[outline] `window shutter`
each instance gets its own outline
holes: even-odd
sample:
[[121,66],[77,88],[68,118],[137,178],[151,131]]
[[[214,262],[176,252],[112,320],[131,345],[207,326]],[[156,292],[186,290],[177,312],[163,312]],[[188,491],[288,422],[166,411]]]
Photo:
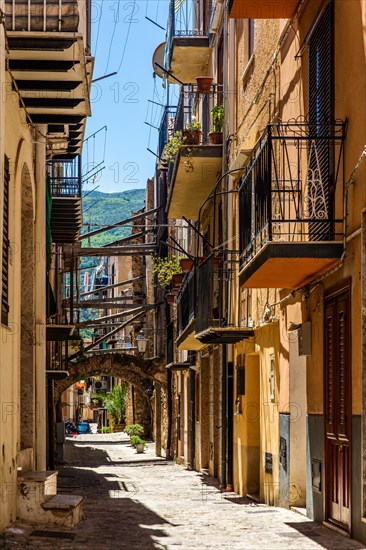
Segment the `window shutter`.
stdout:
[[[309,147],[309,185],[314,184],[314,179],[319,180],[315,182],[317,189],[314,196],[314,189],[308,191],[310,196],[312,193],[314,208],[310,217],[317,219],[333,219],[334,155],[334,148],[333,141],[328,139],[331,135],[332,129],[331,125],[334,121],[334,57],[333,34],[333,5],[331,1],[326,8],[310,39],[309,46],[309,89],[308,94],[310,131],[312,138]],[[333,240],[333,229],[332,224],[311,222],[309,230],[311,240]]]

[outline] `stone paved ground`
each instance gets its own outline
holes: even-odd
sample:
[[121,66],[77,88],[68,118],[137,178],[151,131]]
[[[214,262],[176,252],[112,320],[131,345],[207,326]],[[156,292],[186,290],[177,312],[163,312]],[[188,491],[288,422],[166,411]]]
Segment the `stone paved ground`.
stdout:
[[[124,434],[98,434],[94,435],[81,435],[68,440],[65,454],[66,462],[59,475],[60,492],[85,496],[84,519],[75,530],[46,526],[34,526],[17,523],[11,527],[0,541],[0,548],[85,549],[91,550],[104,549],[149,550],[158,549],[181,550],[215,549],[219,550],[276,549],[332,549],[346,550],[366,547],[341,536],[299,514],[283,509],[254,504],[244,499],[220,493],[214,481],[195,472],[187,471],[180,466],[155,457],[152,443],[143,455],[135,453]],[[35,528],[45,530],[48,537],[35,537],[30,534]],[[63,537],[51,538],[52,533],[62,531]],[[75,535],[72,541],[64,537],[71,532]]]

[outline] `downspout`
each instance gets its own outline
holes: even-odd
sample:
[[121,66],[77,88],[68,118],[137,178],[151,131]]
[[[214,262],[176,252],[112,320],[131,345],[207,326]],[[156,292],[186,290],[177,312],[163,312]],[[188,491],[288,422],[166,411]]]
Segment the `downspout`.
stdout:
[[[222,406],[221,415],[221,478],[220,489],[226,490],[227,476],[227,389],[227,360],[226,345],[222,345],[222,374],[221,389],[222,399],[221,408]],[[224,104],[225,120],[223,130],[223,153],[222,172],[224,175],[227,171],[227,114],[229,107],[227,84],[228,82],[228,31],[228,23],[227,19],[228,9],[228,0],[225,0],[224,5],[223,32],[224,30],[223,49],[223,88]],[[228,180],[225,176],[223,188],[227,192]],[[216,211],[213,216],[216,217]],[[223,199],[227,202],[227,198]]]
[[194,369],[190,367],[189,372],[189,383],[190,405],[190,426],[189,457],[190,469],[194,470],[195,462],[195,379],[196,373]]
[[[226,491],[233,491],[233,451],[234,435],[233,431],[234,395],[233,364],[233,360],[234,350],[233,345],[226,345],[227,377],[227,484]],[[228,23],[229,29],[228,54],[226,57],[228,60],[228,91],[227,98],[234,97],[235,85],[235,20],[230,19]],[[233,279],[236,274],[236,263],[232,263],[226,267],[230,268],[228,279],[227,306],[227,317],[229,324],[236,325],[235,310],[232,306],[234,298],[233,292],[237,291],[237,278]],[[227,241],[232,249],[238,248],[232,244],[235,233],[233,226],[234,214],[233,201],[235,201],[235,196],[229,193],[226,195],[228,216],[227,231]],[[234,101],[227,101],[226,106],[226,111],[228,131],[228,136],[233,135],[234,131],[235,111],[235,105]],[[234,186],[232,176],[228,176],[228,191],[232,190]],[[235,268],[234,273],[231,273],[233,264]],[[229,169],[225,163],[225,171]],[[226,150],[225,162],[227,158],[227,152]]]
[[[221,481],[220,488],[226,491],[227,477],[227,424],[228,419],[227,400],[227,395],[228,381],[227,376],[228,372],[227,365],[227,352],[226,345],[222,345],[222,379],[221,390],[222,396],[221,427],[222,431],[221,436]],[[227,114],[229,111],[228,76],[228,0],[225,0],[224,5],[223,30],[224,31],[223,46],[223,95],[225,119],[223,130],[223,153],[222,172],[224,175],[227,171],[227,140],[228,136],[227,125]],[[228,179],[226,176],[223,183],[223,190],[227,192],[228,184]],[[227,195],[223,196],[227,207],[228,202]],[[214,215],[216,218],[216,211]]]

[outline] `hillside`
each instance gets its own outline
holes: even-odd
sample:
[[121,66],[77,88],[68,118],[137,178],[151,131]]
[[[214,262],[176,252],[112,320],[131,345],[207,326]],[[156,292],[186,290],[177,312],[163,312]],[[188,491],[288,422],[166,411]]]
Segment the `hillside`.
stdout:
[[[138,189],[117,193],[102,193],[95,190],[83,199],[83,233],[89,232],[104,226],[118,222],[130,217],[144,206],[145,194],[145,189]],[[129,235],[132,227],[128,225],[123,227],[113,229],[82,241],[82,247],[99,247],[107,244]],[[99,258],[93,257],[82,257],[80,267],[80,288],[83,288],[83,282],[85,270],[84,268],[88,268],[89,278],[91,281],[93,271],[92,267],[99,263]],[[98,310],[88,309],[82,309],[80,312],[80,321],[85,321],[94,318],[98,316]],[[81,331],[82,336],[90,338],[93,334],[92,330],[86,330]]]
[[[145,194],[145,189],[135,189],[117,193],[105,193],[94,191],[87,195],[83,200],[83,221],[84,225],[82,233],[91,231],[103,226],[112,224],[127,218],[131,217],[131,212],[135,212],[139,210],[144,206]],[[95,236],[90,239],[90,246],[101,246],[130,235],[130,226],[117,228]],[[88,240],[83,240],[83,247],[89,246]]]

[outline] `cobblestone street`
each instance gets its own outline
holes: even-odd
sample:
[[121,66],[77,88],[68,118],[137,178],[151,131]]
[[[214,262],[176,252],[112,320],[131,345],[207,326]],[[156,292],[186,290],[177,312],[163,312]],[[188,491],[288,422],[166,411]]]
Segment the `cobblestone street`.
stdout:
[[[258,549],[296,548],[313,549],[319,548],[344,550],[364,547],[356,542],[343,537],[297,513],[264,505],[258,505],[232,495],[222,494],[213,480],[155,456],[153,443],[143,455],[135,453],[126,436],[121,434],[99,434],[95,435],[80,435],[67,441],[64,466],[59,473],[59,492],[65,494],[76,494],[84,496],[84,519],[75,530],[47,526],[14,524],[0,541],[1,548],[23,548],[98,549],[102,548],[137,549]],[[35,536],[35,530],[42,536]]]

